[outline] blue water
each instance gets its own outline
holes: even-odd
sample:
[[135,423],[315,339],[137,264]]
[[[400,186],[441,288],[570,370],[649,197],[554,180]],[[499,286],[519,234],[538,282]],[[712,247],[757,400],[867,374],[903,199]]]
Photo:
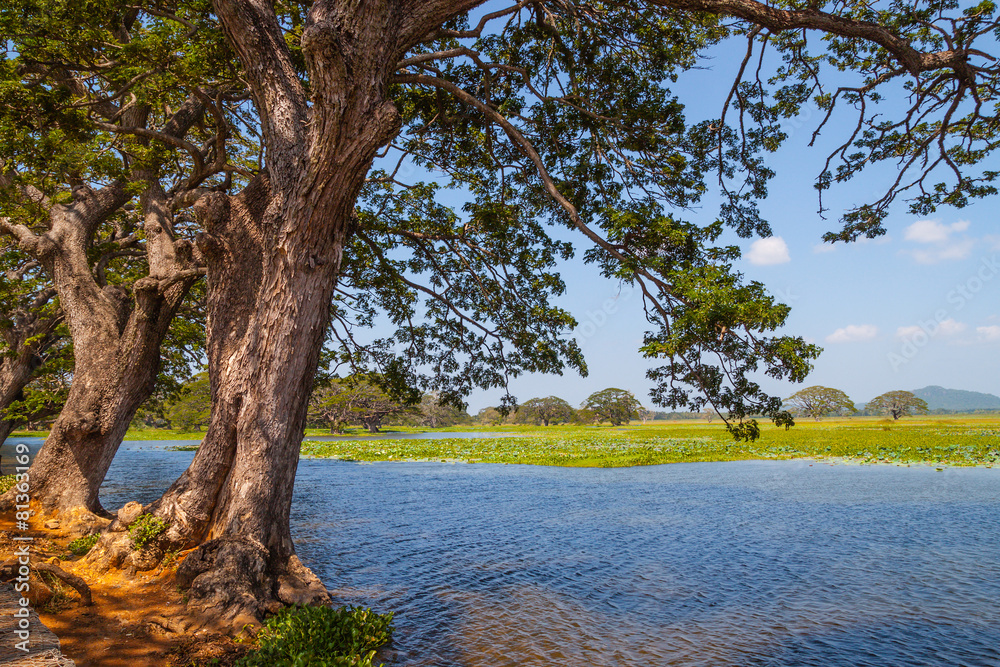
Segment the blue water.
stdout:
[[[326,460],[301,461],[292,518],[299,557],[325,580],[338,603],[360,604],[395,613],[396,637],[382,659],[399,665],[700,665],[856,667],[1000,666],[1000,470],[878,466],[832,466],[804,461],[685,464],[622,469],[579,469],[479,464],[409,463],[364,464]],[[165,451],[160,444],[130,443],[116,459],[102,493],[109,509],[130,500],[151,501],[182,471],[194,453]]]

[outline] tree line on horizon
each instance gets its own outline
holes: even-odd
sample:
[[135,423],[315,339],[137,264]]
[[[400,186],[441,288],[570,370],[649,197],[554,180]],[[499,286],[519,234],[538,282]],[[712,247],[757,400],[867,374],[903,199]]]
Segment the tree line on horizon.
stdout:
[[[372,433],[378,433],[383,426],[441,428],[465,424],[504,425],[530,424],[547,426],[555,424],[596,425],[606,422],[616,426],[634,421],[695,420],[713,421],[717,416],[710,409],[700,413],[655,411],[644,407],[631,391],[611,387],[593,393],[576,408],[558,396],[534,397],[514,406],[488,406],[472,417],[462,403],[449,403],[439,393],[407,388],[402,393],[386,386],[376,374],[343,377],[325,377],[316,383],[310,399],[307,426],[311,428],[328,428],[332,434],[341,433],[349,426],[360,426]],[[926,402],[908,391],[897,390],[884,393],[860,407],[842,390],[821,386],[813,386],[799,390],[785,400],[785,405],[794,415],[818,420],[823,417],[872,416],[884,415],[895,418],[931,413]],[[207,374],[201,373],[183,385],[172,399],[147,405],[137,413],[132,425],[137,428],[169,428],[198,432],[210,423],[211,399]]]
[[[474,417],[468,413],[464,404],[450,402],[438,392],[423,393],[411,387],[401,393],[386,386],[376,374],[354,376],[325,378],[317,382],[310,399],[307,426],[311,428],[327,428],[332,434],[341,433],[349,426],[360,426],[372,433],[378,433],[383,426],[407,426],[439,428],[465,424],[497,425],[504,424],[626,424],[635,419],[654,420],[657,413],[644,408],[632,392],[611,387],[593,393],[577,408],[556,396],[532,398],[514,406],[498,406],[483,408]],[[138,411],[132,423],[133,428],[162,428],[198,432],[210,423],[212,406],[208,375],[202,372],[182,385],[176,395],[164,401],[150,403]]]
[[825,416],[880,415],[890,416],[895,420],[905,416],[930,413],[926,401],[905,390],[897,390],[886,392],[872,399],[860,410],[843,390],[820,386],[812,386],[798,391],[784,401],[795,414],[817,420]]

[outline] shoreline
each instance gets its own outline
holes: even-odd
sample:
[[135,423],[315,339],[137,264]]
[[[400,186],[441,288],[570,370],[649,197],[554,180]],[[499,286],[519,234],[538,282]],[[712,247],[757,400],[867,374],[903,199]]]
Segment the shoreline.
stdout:
[[701,463],[779,462],[811,461],[828,465],[867,466],[915,467],[945,469],[1000,469],[1000,463],[981,462],[971,463],[938,462],[926,461],[888,461],[884,460],[872,461],[854,457],[836,457],[794,456],[783,458],[742,458],[705,460],[701,459],[672,461],[661,463],[639,464],[624,466],[553,464],[522,462],[497,462],[478,459],[418,458],[383,458],[357,459],[333,455],[327,456],[303,455],[300,459],[311,460],[333,460],[348,463],[368,464],[391,463],[427,463],[513,465],[535,465],[540,467],[589,468],[642,467],[661,465],[671,465]]

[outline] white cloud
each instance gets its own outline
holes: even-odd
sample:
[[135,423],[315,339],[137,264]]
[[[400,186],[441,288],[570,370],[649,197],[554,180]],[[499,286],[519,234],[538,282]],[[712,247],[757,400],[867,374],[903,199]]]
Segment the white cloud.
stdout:
[[904,240],[927,244],[947,242],[953,233],[966,231],[971,223],[966,220],[959,221],[950,225],[945,225],[939,220],[921,220],[910,225],[905,229]]
[[927,247],[902,252],[911,256],[920,264],[931,264],[951,260],[959,260],[967,258],[975,246],[976,241],[968,238],[956,239],[953,235],[967,231],[970,225],[969,221],[963,220],[947,225],[938,220],[922,220],[914,223],[906,228],[904,236],[907,241],[921,244]]
[[987,342],[1000,341],[1000,325],[993,325],[989,326],[982,326],[975,328],[980,341]]
[[896,330],[895,336],[900,339],[912,339],[918,336],[930,337],[933,336],[953,336],[966,330],[966,324],[950,318],[939,322],[931,320],[922,325],[916,325],[900,327]]
[[950,318],[939,323],[938,333],[947,336],[955,335],[962,332],[967,328],[965,324],[957,321],[952,318]]
[[819,254],[834,252],[836,249],[835,245],[831,243],[820,243],[815,245],[814,245],[812,249],[814,253]]
[[959,260],[967,258],[975,246],[975,241],[971,239],[967,239],[933,249],[925,249],[907,251],[903,254],[910,254],[918,263],[925,264],[934,264],[942,261],[953,260]]
[[778,236],[755,240],[752,244],[747,256],[752,265],[774,265],[790,262],[790,257],[788,247],[783,238]]
[[825,338],[826,342],[831,343],[842,343],[857,342],[871,339],[877,336],[878,332],[878,328],[873,325],[850,325],[839,329]]

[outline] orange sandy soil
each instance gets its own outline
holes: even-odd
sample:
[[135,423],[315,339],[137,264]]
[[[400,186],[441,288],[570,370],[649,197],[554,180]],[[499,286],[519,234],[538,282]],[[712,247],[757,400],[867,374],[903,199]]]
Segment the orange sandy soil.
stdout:
[[[47,604],[37,610],[42,622],[60,638],[62,652],[80,667],[199,667],[203,665],[232,666],[248,649],[247,645],[236,642],[227,636],[202,630],[194,630],[186,614],[184,600],[174,580],[176,565],[135,574],[130,580],[121,570],[99,575],[65,548],[72,538],[57,531],[28,531],[35,539],[32,558],[53,563],[85,580],[91,589],[93,606],[84,606],[77,592],[68,586],[56,586],[57,593]],[[0,563],[13,556],[13,543],[8,533],[0,533]],[[0,530],[9,530],[8,522],[0,522]]]

